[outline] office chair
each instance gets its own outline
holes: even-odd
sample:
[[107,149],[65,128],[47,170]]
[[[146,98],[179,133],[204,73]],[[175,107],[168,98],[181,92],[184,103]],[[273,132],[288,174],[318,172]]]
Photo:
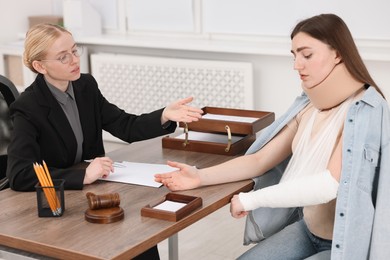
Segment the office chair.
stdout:
[[0,190],[4,189],[9,187],[8,178],[6,177],[7,161],[7,148],[9,143],[12,129],[12,124],[9,112],[9,107],[11,103],[15,101],[19,94],[18,90],[12,82],[4,76],[0,75]]

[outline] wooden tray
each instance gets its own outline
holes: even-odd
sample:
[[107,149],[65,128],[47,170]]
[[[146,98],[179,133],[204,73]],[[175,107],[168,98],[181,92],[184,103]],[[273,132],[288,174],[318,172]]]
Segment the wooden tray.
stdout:
[[[141,209],[141,216],[154,218],[171,221],[177,221],[189,215],[198,208],[202,206],[202,199],[199,197],[185,195],[173,193],[168,193],[167,195],[157,201],[147,205]],[[166,201],[170,201],[175,202],[186,203],[185,206],[176,211],[172,211],[157,209],[155,207]]]
[[[261,111],[251,110],[235,109],[227,108],[209,107],[205,107],[201,109],[204,111],[204,115],[209,114],[213,114],[231,116],[248,117],[259,118],[252,123],[243,122],[227,121],[208,119],[203,118],[196,122],[192,122],[187,124],[188,130],[198,131],[202,132],[219,133],[226,133],[226,126],[229,126],[231,134],[240,135],[245,135],[256,134],[257,132],[271,124],[275,119],[275,114],[272,112]],[[179,126],[185,128],[186,124],[182,122],[180,122]]]
[[208,153],[227,155],[236,155],[246,151],[255,140],[257,135],[251,135],[243,136],[241,140],[230,144],[226,135],[226,143],[208,142],[195,140],[191,140],[191,134],[186,142],[185,139],[181,139],[173,137],[169,137],[169,136],[162,138],[162,147],[171,149],[191,151],[197,152]]
[[[232,116],[256,118],[257,119],[249,123],[245,122],[232,121],[215,119],[202,118],[197,122],[193,122],[188,124],[180,123],[179,126],[184,128],[185,137],[183,138],[173,137],[167,136],[162,139],[162,147],[166,148],[198,152],[228,155],[236,155],[245,152],[256,139],[256,133],[269,125],[274,121],[275,117],[274,113],[270,112],[250,110],[209,107],[205,107],[201,109],[204,111],[204,115],[211,114],[226,116]],[[220,134],[226,136],[224,142],[207,141],[192,139],[190,134],[195,132],[200,133]],[[233,141],[234,137],[242,138],[237,141]]]

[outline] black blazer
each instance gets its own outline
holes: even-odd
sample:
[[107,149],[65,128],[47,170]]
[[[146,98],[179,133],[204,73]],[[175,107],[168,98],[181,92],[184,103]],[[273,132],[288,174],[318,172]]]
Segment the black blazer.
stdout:
[[[7,175],[10,181],[10,187],[15,190],[24,191],[34,190],[34,187],[38,180],[33,169],[33,163],[45,161],[48,166],[53,179],[65,179],[65,189],[82,189],[85,172],[85,169],[70,168],[74,163],[77,146],[74,134],[65,114],[46,84],[43,75],[38,74],[35,81],[30,85],[10,107],[14,128],[8,150],[8,160]],[[136,115],[129,114],[110,103],[103,97],[94,78],[88,74],[82,74],[79,80],[72,82],[84,138],[82,160],[89,159],[105,154],[102,137],[102,130],[106,130],[113,135],[129,143],[155,137],[173,132],[178,124],[173,123],[165,130],[161,125],[161,117],[163,108],[148,114]]]

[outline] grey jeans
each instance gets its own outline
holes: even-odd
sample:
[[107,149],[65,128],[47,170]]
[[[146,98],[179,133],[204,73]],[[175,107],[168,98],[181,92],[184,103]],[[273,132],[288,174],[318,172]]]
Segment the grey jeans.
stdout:
[[308,229],[303,219],[302,219],[286,227],[281,231],[262,241],[239,257],[240,260],[256,259],[269,260],[296,260],[300,259],[321,260],[330,259],[330,256],[332,241],[319,238],[313,235]]

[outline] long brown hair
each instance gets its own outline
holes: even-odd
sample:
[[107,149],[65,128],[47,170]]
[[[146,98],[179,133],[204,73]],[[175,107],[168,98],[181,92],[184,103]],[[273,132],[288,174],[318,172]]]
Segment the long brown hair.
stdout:
[[355,79],[371,86],[373,86],[384,98],[384,95],[372,78],[367,69],[359,53],[350,31],[345,23],[341,18],[334,14],[321,14],[301,21],[296,25],[291,34],[291,41],[299,32],[303,32],[314,38],[321,41],[337,51],[346,67],[349,72]]

